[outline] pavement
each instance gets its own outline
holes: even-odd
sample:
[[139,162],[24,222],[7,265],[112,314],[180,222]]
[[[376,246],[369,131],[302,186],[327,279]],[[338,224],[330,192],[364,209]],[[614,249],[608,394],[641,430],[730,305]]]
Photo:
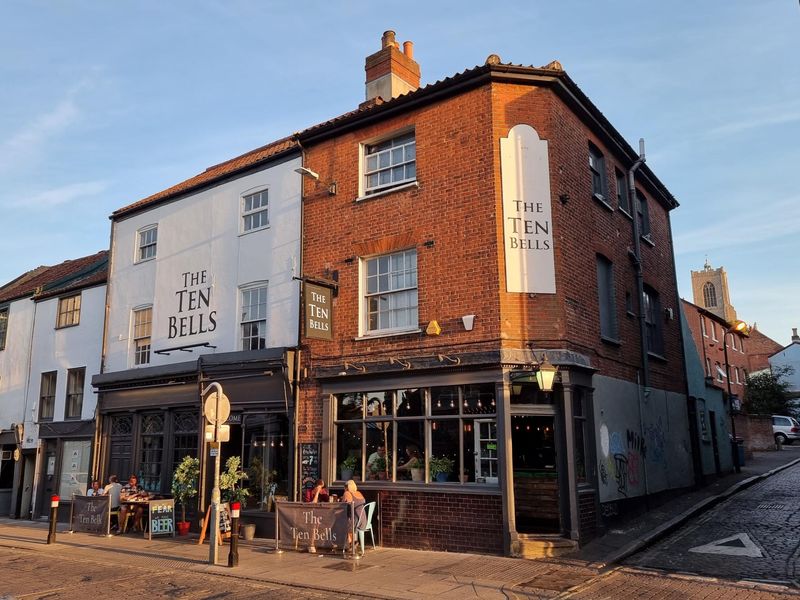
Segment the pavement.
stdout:
[[[0,547],[52,555],[54,562],[61,556],[110,565],[121,562],[148,568],[230,577],[239,580],[290,586],[297,589],[348,597],[419,599],[424,598],[519,598],[598,597],[588,586],[653,576],[613,567],[618,562],[666,535],[683,523],[732,495],[800,461],[800,448],[754,455],[738,474],[731,474],[702,489],[685,494],[621,525],[569,557],[529,560],[480,555],[387,548],[368,549],[364,557],[358,560],[332,555],[274,551],[274,542],[263,540],[240,544],[239,566],[227,568],[228,546],[221,547],[217,566],[208,564],[208,544],[199,546],[196,538],[156,538],[149,540],[133,535],[107,537],[80,533],[69,533],[65,524],[59,525],[56,544],[46,545],[47,523],[0,518]],[[676,587],[682,580],[673,579]]]

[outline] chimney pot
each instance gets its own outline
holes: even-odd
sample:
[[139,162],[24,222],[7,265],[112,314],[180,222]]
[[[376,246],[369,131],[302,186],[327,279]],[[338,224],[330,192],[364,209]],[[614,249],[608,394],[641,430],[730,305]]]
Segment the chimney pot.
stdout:
[[382,39],[382,48],[395,47],[399,46],[395,40],[395,32],[392,30],[388,30],[383,33]]
[[406,56],[410,59],[413,60],[413,42],[409,41],[405,41],[403,45],[403,51]]
[[798,328],[792,328],[792,333],[793,331],[792,337],[792,341],[800,341],[800,336],[798,336]]

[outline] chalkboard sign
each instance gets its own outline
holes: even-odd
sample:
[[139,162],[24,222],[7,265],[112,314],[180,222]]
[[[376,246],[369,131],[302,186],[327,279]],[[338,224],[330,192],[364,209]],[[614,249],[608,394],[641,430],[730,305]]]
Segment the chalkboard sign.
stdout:
[[108,535],[110,526],[110,496],[103,495],[97,496],[89,496],[73,495],[72,499],[71,516],[71,530],[75,532],[84,532]]
[[320,443],[300,443],[300,490],[313,487],[320,476]]
[[175,538],[175,520],[174,499],[165,499],[163,500],[151,500],[149,503],[149,517],[148,540],[155,536],[171,535]]

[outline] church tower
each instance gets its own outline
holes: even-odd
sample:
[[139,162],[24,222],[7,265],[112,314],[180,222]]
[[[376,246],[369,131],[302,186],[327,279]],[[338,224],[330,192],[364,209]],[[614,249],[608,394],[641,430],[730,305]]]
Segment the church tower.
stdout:
[[694,304],[702,307],[731,323],[737,319],[736,312],[730,301],[729,291],[726,272],[723,267],[713,269],[707,259],[702,271],[691,271],[691,276]]

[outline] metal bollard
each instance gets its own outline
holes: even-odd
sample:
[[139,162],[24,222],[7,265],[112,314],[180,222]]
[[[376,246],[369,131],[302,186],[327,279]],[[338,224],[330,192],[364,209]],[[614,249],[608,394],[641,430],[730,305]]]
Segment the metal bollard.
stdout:
[[56,536],[57,516],[59,501],[59,495],[51,495],[51,506],[49,527],[49,531],[47,539],[47,544],[56,543]]
[[230,549],[228,559],[228,567],[234,567],[238,566],[239,557],[238,554],[238,535],[239,537],[238,527],[239,515],[241,506],[240,502],[231,502],[230,506],[231,510],[231,528]]

